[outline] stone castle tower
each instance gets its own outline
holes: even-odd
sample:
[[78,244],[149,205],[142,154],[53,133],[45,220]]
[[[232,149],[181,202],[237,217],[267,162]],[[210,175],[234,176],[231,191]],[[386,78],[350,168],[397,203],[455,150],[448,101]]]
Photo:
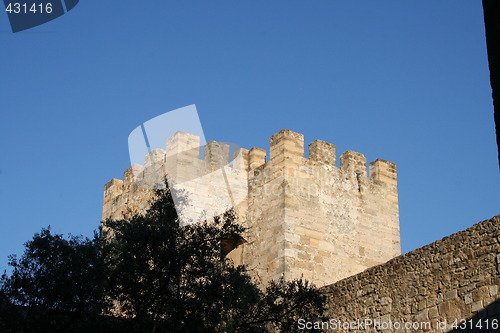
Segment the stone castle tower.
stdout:
[[178,208],[179,214],[187,224],[204,216],[208,218],[234,206],[240,222],[248,228],[243,242],[227,255],[237,264],[245,264],[257,279],[264,281],[283,277],[288,280],[302,276],[320,286],[327,285],[376,265],[383,263],[400,254],[399,218],[396,167],[394,163],[379,159],[369,164],[370,174],[368,178],[366,158],[360,153],[347,151],[340,155],[340,167],[337,167],[336,147],[319,139],[309,144],[309,158],[304,157],[304,135],[287,130],[283,130],[271,137],[269,159],[266,159],[266,151],[258,148],[236,150],[232,162],[229,158],[230,145],[213,141],[207,144],[200,159],[200,137],[179,131],[167,140],[166,150],[155,149],[146,156],[144,166],[134,165],[125,171],[123,180],[113,179],[104,187],[103,219],[122,219],[147,209],[153,185],[161,182],[165,174],[173,187],[193,194],[189,209]]

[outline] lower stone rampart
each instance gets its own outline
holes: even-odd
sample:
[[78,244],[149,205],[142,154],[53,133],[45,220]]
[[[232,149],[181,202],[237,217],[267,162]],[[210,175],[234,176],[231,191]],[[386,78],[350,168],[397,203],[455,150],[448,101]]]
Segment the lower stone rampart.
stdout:
[[395,258],[386,263],[368,269],[363,272],[322,288],[328,298],[326,318],[317,323],[299,323],[299,328],[309,324],[323,324],[324,331],[348,332],[500,332],[500,214],[492,219],[481,222],[467,229]]

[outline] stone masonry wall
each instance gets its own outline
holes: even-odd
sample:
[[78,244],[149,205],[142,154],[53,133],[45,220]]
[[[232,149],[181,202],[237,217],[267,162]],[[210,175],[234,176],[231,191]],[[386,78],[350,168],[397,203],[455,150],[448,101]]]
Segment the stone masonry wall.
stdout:
[[[322,288],[328,297],[328,310],[326,314],[329,329],[341,324],[354,323],[349,329],[330,330],[337,332],[446,332],[455,331],[454,323],[463,324],[463,332],[500,332],[500,216],[481,222],[465,230],[393,259],[384,264],[370,268],[359,274]],[[471,323],[476,327],[480,319],[484,330],[470,327]],[[405,330],[404,323],[416,326]],[[369,324],[372,320],[372,325],[357,326],[360,322]],[[462,319],[472,321],[464,323]],[[491,326],[486,331],[486,325]]]
[[287,280],[303,277],[321,286],[357,273],[367,268],[384,262],[400,254],[399,217],[396,172],[395,164],[380,159],[370,163],[371,177],[368,177],[366,158],[361,153],[346,151],[340,157],[340,169],[336,165],[336,150],[334,145],[320,140],[315,141],[309,145],[309,158],[304,157],[304,135],[287,130],[282,130],[270,138],[270,160],[250,170],[247,220],[251,226],[252,243],[242,244],[242,261],[264,281],[284,276]]
[[304,136],[285,129],[271,137],[269,160],[265,150],[257,148],[236,150],[231,164],[229,157],[229,146],[223,143],[212,141],[205,146],[204,157],[200,159],[200,138],[194,135],[178,132],[167,140],[166,150],[156,149],[147,155],[144,166],[134,165],[125,171],[123,180],[114,179],[105,185],[103,211],[103,219],[122,219],[145,210],[151,197],[151,190],[166,175],[171,186],[191,193],[188,209],[178,211],[186,224],[205,216],[209,217],[235,206],[241,223],[249,229],[243,237],[247,241],[227,255],[237,264],[246,264],[255,278],[264,282],[282,277],[288,280],[303,277],[321,287],[388,260],[400,254],[399,219],[396,167],[394,163],[379,159],[371,163],[369,176],[366,159],[362,154],[348,150],[340,155],[340,167],[338,167],[335,145],[317,139],[309,145],[309,158],[304,157]]

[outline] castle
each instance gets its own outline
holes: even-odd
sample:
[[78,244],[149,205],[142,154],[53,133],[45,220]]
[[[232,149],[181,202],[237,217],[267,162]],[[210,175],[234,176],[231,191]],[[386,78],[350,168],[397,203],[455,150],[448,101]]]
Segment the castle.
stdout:
[[235,208],[240,223],[249,229],[228,255],[236,264],[245,264],[255,278],[264,282],[282,277],[288,280],[303,277],[319,286],[324,286],[361,272],[370,267],[383,263],[400,254],[399,216],[396,167],[394,163],[379,159],[369,164],[369,177],[366,159],[362,154],[349,150],[340,155],[340,167],[337,167],[336,146],[318,139],[308,145],[309,157],[304,157],[304,135],[284,129],[270,137],[269,160],[265,150],[257,148],[235,150],[230,158],[230,145],[211,140],[200,153],[200,138],[192,134],[177,132],[167,140],[166,149],[155,149],[146,156],[144,165],[134,165],[125,170],[123,180],[114,179],[105,185],[102,219],[124,219],[147,209],[152,188],[166,176],[170,185],[191,195],[189,205],[176,204],[180,217],[187,223],[217,215],[230,208]]
[[146,156],[144,165],[134,165],[125,171],[123,180],[114,179],[104,186],[103,220],[128,218],[148,208],[154,186],[162,183],[166,175],[171,187],[190,193],[188,206],[184,206],[179,198],[175,207],[184,223],[192,223],[221,213],[230,208],[236,209],[239,221],[249,229],[227,255],[237,264],[246,264],[252,275],[263,282],[281,277],[288,279],[303,277],[315,283],[327,297],[326,316],[330,320],[299,324],[315,325],[340,332],[497,332],[500,327],[500,216],[479,223],[465,230],[400,256],[399,218],[396,165],[379,159],[369,164],[369,178],[365,156],[349,150],[341,154],[339,169],[334,145],[317,139],[309,145],[309,158],[304,158],[304,135],[287,130],[283,130],[271,137],[269,160],[265,150],[257,148],[231,150],[231,145],[211,141],[200,152],[200,137],[179,131],[168,139],[166,149],[155,149]]

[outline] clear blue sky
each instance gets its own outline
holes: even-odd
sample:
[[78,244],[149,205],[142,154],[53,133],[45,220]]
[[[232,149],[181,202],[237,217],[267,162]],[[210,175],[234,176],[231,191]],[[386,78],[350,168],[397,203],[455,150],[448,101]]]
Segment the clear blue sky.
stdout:
[[43,227],[50,224],[56,232],[89,235],[99,226],[104,184],[112,178],[120,178],[129,164],[127,136],[137,125],[167,111],[191,104],[197,105],[207,140],[234,142],[245,148],[258,147],[268,149],[269,136],[284,128],[303,133],[307,143],[320,139],[336,144],[339,154],[348,149],[361,152],[371,161],[379,157],[398,164],[402,247],[405,253],[500,213],[499,178],[481,2],[448,0],[395,1],[304,1],[154,1],[140,2],[128,0],[82,1],[72,11],[56,20],[28,31],[12,34],[5,13],[0,12],[0,111],[0,270],[6,268],[7,254],[22,253],[24,243]]

